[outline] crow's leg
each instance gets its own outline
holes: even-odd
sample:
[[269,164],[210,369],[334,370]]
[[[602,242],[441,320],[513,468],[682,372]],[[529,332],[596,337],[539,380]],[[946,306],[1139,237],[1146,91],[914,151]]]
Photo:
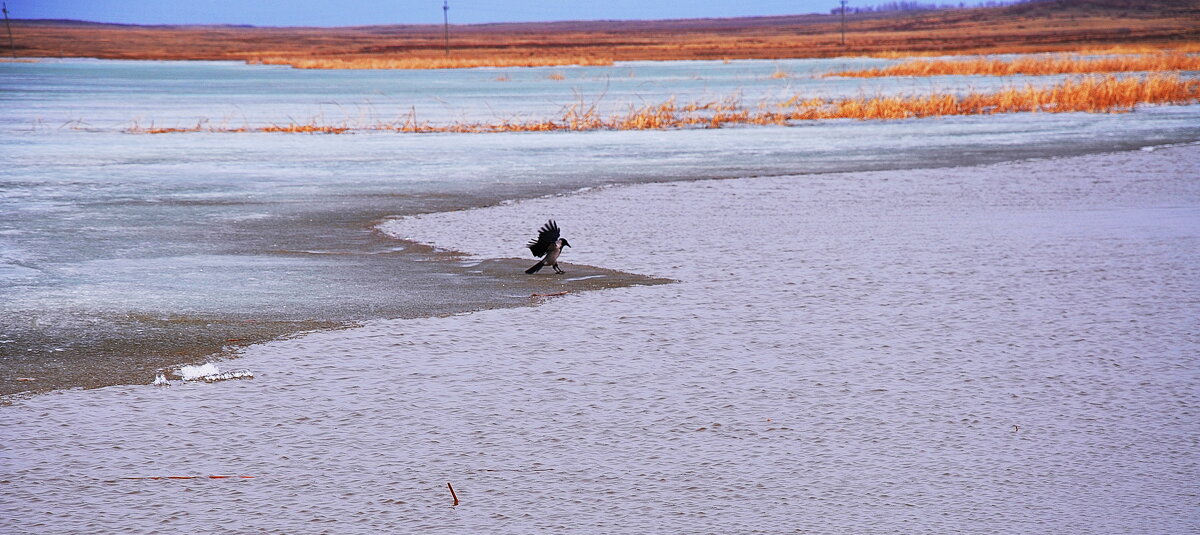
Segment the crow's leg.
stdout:
[[552,265],[553,268],[557,274],[563,274],[566,272],[565,271],[561,269],[557,263],[556,263]]

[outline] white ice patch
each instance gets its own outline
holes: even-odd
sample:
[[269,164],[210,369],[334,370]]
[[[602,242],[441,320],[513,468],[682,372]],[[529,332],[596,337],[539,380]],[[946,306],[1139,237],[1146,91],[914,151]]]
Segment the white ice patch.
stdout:
[[207,363],[199,366],[186,365],[179,369],[178,373],[184,381],[198,380],[205,376],[219,374],[220,372],[216,365],[211,363]]
[[248,370],[238,370],[221,372],[215,364],[211,363],[207,363],[199,366],[183,366],[178,372],[184,381],[195,381],[214,382],[235,379],[246,379],[254,377],[253,373]]

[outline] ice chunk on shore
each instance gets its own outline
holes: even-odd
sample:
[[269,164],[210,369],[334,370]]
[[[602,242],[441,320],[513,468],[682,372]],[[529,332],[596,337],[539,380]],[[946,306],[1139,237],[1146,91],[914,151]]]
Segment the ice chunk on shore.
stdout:
[[254,378],[253,373],[248,370],[238,370],[221,372],[215,364],[209,363],[197,366],[183,366],[179,371],[179,375],[186,381],[196,381],[213,382],[234,379]]
[[205,376],[220,374],[220,372],[216,365],[211,363],[207,363],[202,365],[196,366],[189,365],[181,367],[178,372],[184,381],[189,381],[198,380]]

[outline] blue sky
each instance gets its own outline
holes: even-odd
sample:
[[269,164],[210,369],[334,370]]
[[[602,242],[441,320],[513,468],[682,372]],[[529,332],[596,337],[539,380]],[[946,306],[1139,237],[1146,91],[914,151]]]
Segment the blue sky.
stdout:
[[[13,18],[47,18],[142,24],[250,24],[260,26],[334,26],[407,23],[442,23],[442,0],[60,0],[5,0]],[[708,0],[692,1],[670,0],[450,0],[450,18],[452,23],[573,20],[693,18],[795,14],[819,12],[826,13],[838,5],[838,0]],[[874,5],[885,1],[851,1],[848,5]]]

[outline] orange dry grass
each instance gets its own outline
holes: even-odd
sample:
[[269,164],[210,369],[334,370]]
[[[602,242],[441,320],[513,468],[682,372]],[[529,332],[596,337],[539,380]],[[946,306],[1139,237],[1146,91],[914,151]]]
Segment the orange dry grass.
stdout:
[[1142,104],[1192,104],[1200,102],[1200,80],[1182,78],[1177,75],[1152,74],[1146,77],[1089,76],[1065,81],[1050,87],[1039,88],[1028,85],[1020,88],[1009,88],[994,93],[938,94],[923,96],[884,96],[837,99],[803,99],[797,96],[776,104],[764,103],[748,109],[737,96],[713,102],[678,105],[673,97],[660,104],[642,106],[611,117],[602,117],[594,104],[577,103],[565,108],[558,119],[525,121],[463,122],[447,125],[417,123],[414,111],[401,121],[377,124],[356,128],[310,124],[230,129],[198,126],[191,128],[129,128],[128,132],[143,133],[195,132],[276,132],[343,133],[355,130],[370,130],[415,133],[461,133],[676,129],[681,128],[718,128],[734,125],[785,125],[800,121],[828,119],[886,120],[954,115],[970,115],[1024,112],[1127,112]]
[[259,57],[247,61],[252,64],[279,65],[288,65],[300,69],[447,69],[489,67],[532,67],[573,65],[596,66],[608,66],[613,64],[613,59],[604,57],[576,56],[561,56],[549,55],[536,57],[479,57],[469,58],[447,57],[384,58],[376,57],[317,58],[303,57]]
[[329,133],[338,134],[347,132],[351,129],[344,124],[339,126],[329,125],[319,125],[314,123],[305,124],[289,124],[281,126],[275,125],[257,128],[257,131],[264,132],[299,133]]
[[1103,46],[1083,47],[1078,50],[1079,54],[1096,55],[1142,54],[1173,53],[1200,53],[1200,42],[1180,42],[1172,44],[1165,44],[1157,46],[1149,45],[1120,44],[1109,46]]
[[225,133],[254,132],[287,133],[320,133],[339,134],[349,132],[351,128],[345,125],[319,125],[315,121],[305,124],[291,123],[284,125],[272,125],[257,127],[231,127],[207,125],[204,121],[198,122],[195,126],[187,127],[156,127],[152,125],[148,127],[142,127],[136,123],[125,131],[132,133],[161,134],[166,133],[191,133],[202,132]]
[[826,76],[859,77],[911,76],[968,75],[1009,76],[1016,75],[1042,75],[1111,72],[1151,72],[1200,70],[1200,57],[1179,52],[1093,58],[1086,58],[1071,55],[1037,56],[1022,57],[1009,61],[981,58],[968,60],[930,61],[921,60],[905,62],[879,69],[835,72]]
[[790,120],[844,118],[867,119],[896,119],[951,115],[969,115],[1023,112],[1124,112],[1133,110],[1138,104],[1188,104],[1200,101],[1200,81],[1183,79],[1173,75],[1153,75],[1147,78],[1119,78],[1111,75],[1068,80],[1048,88],[1037,88],[1027,85],[1022,88],[1010,88],[994,93],[972,93],[960,96],[950,95],[933,95],[921,97],[884,97],[849,99],[818,104],[810,102],[794,106],[787,114]]
[[945,50],[905,50],[901,49],[870,52],[864,55],[871,57],[889,59],[904,59],[914,57],[945,56],[951,55],[956,56],[1015,54],[1050,53],[1089,55],[1124,55],[1141,54],[1200,53],[1200,42],[1192,41],[1178,41],[1170,43],[1144,44],[1115,44],[1107,46],[1083,45],[1039,49],[1025,45],[993,46],[981,49]]

